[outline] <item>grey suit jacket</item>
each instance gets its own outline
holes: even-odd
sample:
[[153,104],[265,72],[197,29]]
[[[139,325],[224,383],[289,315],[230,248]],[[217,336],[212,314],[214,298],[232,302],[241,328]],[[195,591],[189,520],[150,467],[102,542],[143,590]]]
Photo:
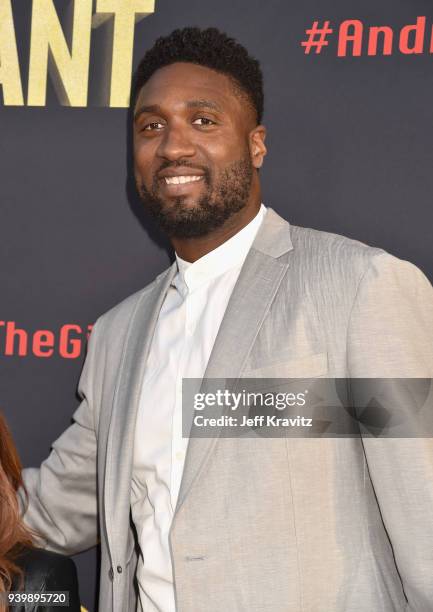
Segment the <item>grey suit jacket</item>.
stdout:
[[[433,612],[433,439],[270,439],[258,438],[228,439],[190,439],[180,494],[171,531],[171,545],[178,612],[362,612]],[[207,368],[206,377],[432,377],[433,368],[433,289],[418,268],[379,250],[336,235],[291,226],[269,209],[244,265],[228,305]],[[82,402],[74,415],[74,424],[54,443],[52,453],[39,469],[28,468],[23,475],[31,499],[24,520],[42,534],[51,550],[72,554],[102,542],[100,610],[104,612],[135,612],[137,547],[130,515],[130,491],[135,421],[148,350],[159,311],[176,269],[173,265],[151,284],[102,316],[94,327],[79,387]]]

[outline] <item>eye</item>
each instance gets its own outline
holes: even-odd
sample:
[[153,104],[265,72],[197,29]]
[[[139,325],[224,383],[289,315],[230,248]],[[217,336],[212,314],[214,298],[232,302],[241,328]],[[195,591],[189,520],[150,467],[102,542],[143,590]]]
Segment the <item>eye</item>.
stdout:
[[141,129],[143,130],[150,131],[157,130],[161,129],[163,126],[163,124],[155,121],[147,124]]
[[195,125],[204,126],[216,125],[215,121],[212,120],[206,117],[199,117],[193,121],[194,126]]

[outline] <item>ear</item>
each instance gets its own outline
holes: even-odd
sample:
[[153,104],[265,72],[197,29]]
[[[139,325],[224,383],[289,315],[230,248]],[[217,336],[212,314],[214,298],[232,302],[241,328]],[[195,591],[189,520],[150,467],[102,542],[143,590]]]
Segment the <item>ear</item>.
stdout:
[[266,136],[266,129],[263,125],[259,125],[250,132],[249,137],[251,159],[254,167],[258,169],[262,166],[264,158],[267,152],[266,147],[264,143]]

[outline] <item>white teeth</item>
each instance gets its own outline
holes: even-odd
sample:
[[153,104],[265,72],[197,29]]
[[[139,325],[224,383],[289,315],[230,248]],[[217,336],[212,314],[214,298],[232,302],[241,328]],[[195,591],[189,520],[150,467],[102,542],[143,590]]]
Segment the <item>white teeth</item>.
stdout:
[[175,176],[173,177],[165,177],[166,184],[170,185],[171,184],[181,184],[199,181],[203,177],[199,176]]

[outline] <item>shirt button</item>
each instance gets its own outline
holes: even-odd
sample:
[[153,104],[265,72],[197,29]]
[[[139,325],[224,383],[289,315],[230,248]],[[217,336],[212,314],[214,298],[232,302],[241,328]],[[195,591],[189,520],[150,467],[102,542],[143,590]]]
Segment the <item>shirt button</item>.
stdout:
[[110,581],[113,581],[114,579],[114,572],[112,567],[111,567],[108,573]]
[[120,575],[122,572],[122,568],[119,564],[119,566],[117,566],[117,571]]

